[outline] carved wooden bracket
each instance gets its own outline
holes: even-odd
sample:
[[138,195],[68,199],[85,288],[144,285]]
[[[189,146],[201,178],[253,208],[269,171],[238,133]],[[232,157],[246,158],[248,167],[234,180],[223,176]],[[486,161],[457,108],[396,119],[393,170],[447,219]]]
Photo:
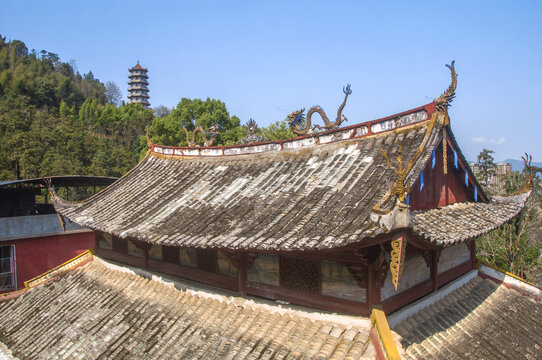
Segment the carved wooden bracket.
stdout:
[[387,275],[389,272],[389,265],[387,261],[382,262],[382,266],[378,268],[376,268],[377,275],[381,284],[383,285],[387,276]]
[[431,256],[432,252],[428,250],[424,251],[423,252],[423,256],[426,263],[427,267],[430,267],[431,265],[431,260],[432,262]]
[[407,245],[406,237],[402,236],[396,239],[391,241],[391,248],[392,246],[391,254],[390,269],[392,276],[392,281],[395,287],[396,292],[397,291],[403,270],[406,252],[406,243]]
[[356,249],[354,252],[355,256],[359,259],[362,264],[366,266],[369,264],[369,257],[370,253],[369,248],[363,248],[361,249]]

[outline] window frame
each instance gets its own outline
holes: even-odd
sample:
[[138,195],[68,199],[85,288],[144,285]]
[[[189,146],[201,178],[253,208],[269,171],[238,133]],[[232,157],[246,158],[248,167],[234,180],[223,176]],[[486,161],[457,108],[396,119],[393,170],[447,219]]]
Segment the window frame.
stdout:
[[0,260],[4,260],[9,259],[10,263],[10,272],[0,273],[2,276],[11,274],[11,286],[9,287],[0,287],[0,291],[13,290],[17,290],[17,282],[16,259],[16,252],[15,245],[11,244],[9,245],[0,245],[0,247],[9,247],[9,257],[7,258],[0,258]]

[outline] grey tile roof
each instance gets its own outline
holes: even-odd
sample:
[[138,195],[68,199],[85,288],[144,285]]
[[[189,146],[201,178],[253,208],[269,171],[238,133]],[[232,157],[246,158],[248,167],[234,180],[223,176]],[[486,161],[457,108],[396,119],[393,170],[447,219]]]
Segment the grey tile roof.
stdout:
[[393,329],[403,337],[401,342],[406,353],[405,359],[540,359],[542,355],[542,303],[503,286],[499,286],[493,282],[476,277],[468,283],[445,297],[441,300],[406,319]]
[[466,202],[450,205],[435,209],[413,212],[413,232],[435,244],[443,246],[451,245],[455,243],[475,238],[496,228],[518,215],[523,208],[530,195],[530,192],[522,194],[506,197],[493,197],[489,203],[480,203]]
[[306,313],[299,310],[284,309],[274,305],[257,304],[245,299],[177,289],[157,281],[147,280],[124,269],[112,269],[96,259],[82,267],[67,273],[58,280],[34,288],[18,298],[0,302],[0,337],[16,357],[27,359],[116,359],[123,358],[168,359],[274,359],[303,357],[308,358],[359,359],[372,350],[369,339],[369,321],[345,316]]
[[[379,150],[384,151],[395,166],[400,144],[404,166],[419,149],[423,149],[406,178],[406,183],[413,184],[430,160],[433,149],[441,144],[442,126],[428,105],[389,118],[289,140],[231,147],[177,148],[154,145],[146,158],[126,175],[102,192],[75,206],[58,198],[52,202],[60,213],[75,223],[124,238],[138,239],[154,244],[186,247],[281,251],[330,249],[345,246],[393,229],[392,218],[373,211],[374,206],[384,201],[396,176]],[[448,245],[471,238],[491,230],[516,215],[524,205],[520,200],[495,199],[488,204],[460,204],[413,214],[414,232],[437,245]],[[391,197],[381,208],[389,211],[396,204]],[[453,145],[457,148],[452,132],[448,129]]]
[[[127,175],[104,191],[77,207],[58,207],[62,214],[78,224],[123,237],[131,237],[156,244],[206,248],[277,250],[320,249],[344,246],[382,230],[376,221],[371,220],[371,210],[389,190],[389,181],[396,177],[377,149],[383,149],[394,162],[400,143],[405,163],[411,158],[426,136],[435,143],[438,136],[437,125],[431,134],[427,134],[430,121],[423,121],[413,125],[364,137],[279,151],[229,156],[168,156],[152,153]],[[420,171],[431,151],[427,150],[427,155],[412,172]],[[213,151],[202,148],[197,151]],[[394,204],[390,200],[388,208]]]

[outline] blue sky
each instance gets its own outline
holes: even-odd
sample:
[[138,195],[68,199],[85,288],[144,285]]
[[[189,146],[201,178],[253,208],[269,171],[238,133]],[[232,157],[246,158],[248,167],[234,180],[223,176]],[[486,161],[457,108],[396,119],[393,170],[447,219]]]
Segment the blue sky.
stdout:
[[449,71],[443,66],[454,58],[459,76],[457,95],[450,110],[452,128],[466,157],[473,160],[484,147],[494,150],[496,160],[519,157],[525,152],[532,153],[534,161],[542,161],[542,117],[540,109],[542,91],[542,1],[446,1],[442,2],[308,1],[101,1],[29,1],[23,2],[0,0],[0,35],[24,41],[30,49],[45,50],[59,54],[63,61],[74,59],[81,74],[90,71],[103,82],[114,81],[126,94],[128,69],[138,61],[149,69],[151,105],[175,106],[182,98],[216,98],[225,102],[231,115],[238,115],[243,123],[252,117],[262,126],[284,118],[294,110],[320,104],[331,118],[343,99],[342,87],[349,82],[353,91],[343,112],[349,119],[347,125],[372,120],[425,104],[441,94],[450,83]]

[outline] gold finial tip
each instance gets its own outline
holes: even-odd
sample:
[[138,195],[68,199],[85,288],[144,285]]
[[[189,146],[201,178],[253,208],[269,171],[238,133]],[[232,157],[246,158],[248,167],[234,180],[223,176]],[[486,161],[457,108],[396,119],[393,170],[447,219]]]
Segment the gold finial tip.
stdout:
[[457,85],[457,74],[455,70],[455,60],[451,60],[451,64],[444,65],[450,69],[452,81],[450,85],[446,91],[438,98],[434,100],[434,102],[438,111],[443,111],[447,110],[455,96],[455,92]]

